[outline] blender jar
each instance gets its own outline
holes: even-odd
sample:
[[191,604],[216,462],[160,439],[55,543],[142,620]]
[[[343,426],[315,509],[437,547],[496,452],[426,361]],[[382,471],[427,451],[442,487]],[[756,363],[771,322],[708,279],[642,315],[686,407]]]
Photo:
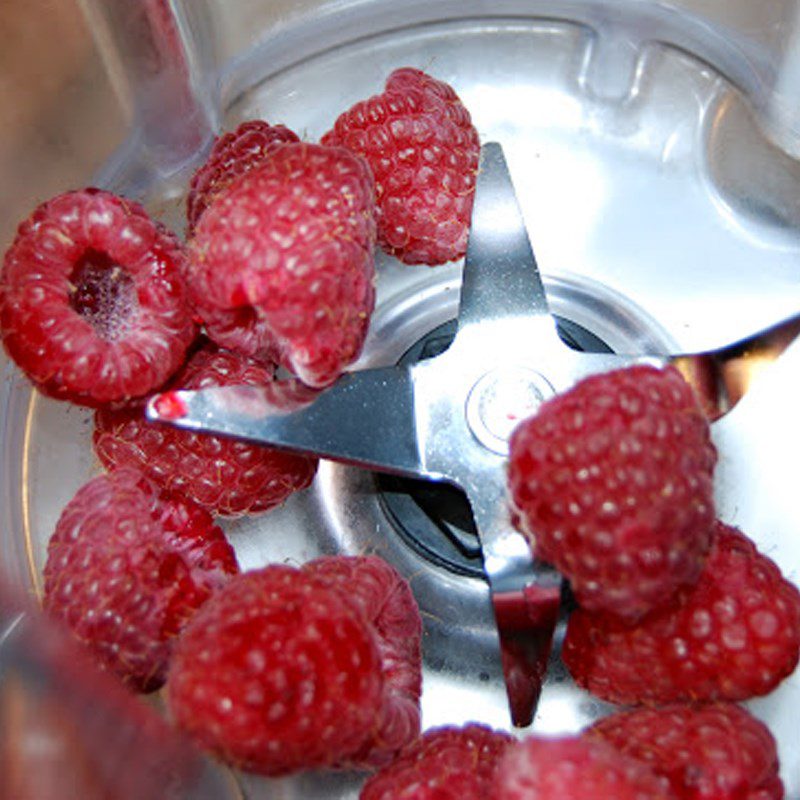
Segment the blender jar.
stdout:
[[[191,172],[202,160],[215,134],[253,117],[286,124],[307,140],[318,140],[342,110],[381,89],[384,77],[397,66],[417,66],[452,84],[472,115],[482,140],[502,143],[554,314],[612,350],[652,354],[717,348],[797,313],[800,302],[800,43],[800,4],[786,0],[757,4],[741,0],[562,0],[445,0],[392,3],[381,0],[136,0],[83,0],[58,4],[12,2],[2,12],[9,42],[35,41],[53,57],[29,66],[10,49],[2,151],[5,185],[0,192],[0,233],[8,244],[15,225],[38,202],[59,191],[93,183],[140,200],[175,231],[183,232],[183,197]],[[320,554],[377,552],[410,576],[425,617],[423,720],[425,727],[476,720],[507,728],[505,687],[485,684],[477,667],[491,643],[479,549],[469,541],[468,509],[442,489],[429,504],[423,490],[338,464],[323,463],[312,487],[266,515],[224,523],[244,570],[273,561],[306,561]],[[11,588],[26,595],[39,594],[47,540],[66,501],[99,468],[91,453],[91,414],[38,396],[6,360],[0,391],[0,563]],[[800,444],[800,425],[788,403],[796,390],[800,355],[795,344],[731,416],[714,425],[720,453],[716,499],[721,518],[742,528],[796,581],[800,557],[800,520],[793,498],[791,457]],[[360,367],[386,365],[409,357],[456,315],[462,264],[413,269],[379,255],[377,307]],[[770,696],[748,704],[776,735],[788,797],[800,800],[800,754],[794,722],[800,703],[800,677],[794,675]],[[555,653],[533,726],[542,732],[575,731],[610,709],[574,688]],[[275,782],[235,775],[242,797],[356,797],[363,775],[312,773]]]

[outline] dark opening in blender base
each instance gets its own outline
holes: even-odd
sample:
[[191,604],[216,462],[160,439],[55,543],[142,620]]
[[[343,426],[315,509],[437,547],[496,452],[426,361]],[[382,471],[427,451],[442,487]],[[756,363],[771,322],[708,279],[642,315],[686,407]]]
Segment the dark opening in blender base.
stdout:
[[[404,542],[425,559],[456,574],[477,578],[484,578],[480,545],[470,507],[466,497],[460,489],[450,484],[376,473],[377,492],[381,507]],[[398,361],[399,365],[408,366],[439,355],[447,349],[455,336],[456,321],[452,320],[435,328],[409,348]],[[555,316],[559,337],[571,348],[582,352],[609,353],[613,350],[601,339],[582,326],[570,320]]]

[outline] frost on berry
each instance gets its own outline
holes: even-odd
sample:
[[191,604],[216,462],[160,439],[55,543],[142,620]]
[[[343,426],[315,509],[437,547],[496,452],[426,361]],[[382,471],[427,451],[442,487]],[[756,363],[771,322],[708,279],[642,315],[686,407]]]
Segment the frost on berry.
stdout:
[[497,768],[493,800],[587,800],[591,798],[611,798],[621,800],[676,800],[667,780],[654,772],[647,764],[623,754],[604,742],[577,736],[546,737],[533,735],[509,747]]
[[473,202],[480,147],[479,138],[468,112],[451,86],[416,69],[400,68],[389,76],[383,93],[360,102],[342,114],[321,141],[326,144],[343,146],[366,158],[375,177],[378,212],[378,242],[385,251],[406,263],[436,265],[462,257],[465,253]]
[[639,366],[588,377],[566,392],[543,404],[538,413],[518,426],[511,439],[508,479],[515,520],[528,538],[538,557],[555,565],[569,579],[579,604],[587,610],[606,611],[632,622],[667,601],[682,587],[698,579],[710,541],[714,510],[712,476],[716,456],[708,424],[688,384],[676,370]]
[[0,282],[0,331],[6,351],[43,394],[93,407],[143,396],[161,385],[180,365],[195,334],[183,274],[184,250],[175,236],[149,217],[139,204],[94,188],[66,193],[41,204],[20,226],[15,239],[5,255]]
[[123,469],[89,480],[64,508],[49,543],[47,560],[44,570],[44,608],[50,616],[65,623],[103,667],[115,673],[133,689],[152,692],[163,684],[175,639],[198,608],[239,569],[232,549],[208,513],[188,501],[165,497],[135,469]]
[[800,590],[783,577],[777,565],[758,551],[753,543],[739,531],[718,521],[714,529],[714,543],[696,586],[682,590],[673,603],[655,611],[630,627],[607,615],[577,610],[570,617],[563,650],[564,661],[577,683],[607,701],[628,704],[648,704],[681,701],[743,700],[769,693],[796,668],[800,654]]
[[310,386],[323,387],[333,382],[361,353],[374,303],[374,187],[369,169],[362,159],[341,148],[288,142],[275,150],[270,157],[220,191],[199,222],[190,246],[187,274],[195,308],[210,338],[222,346],[250,356],[277,362]]

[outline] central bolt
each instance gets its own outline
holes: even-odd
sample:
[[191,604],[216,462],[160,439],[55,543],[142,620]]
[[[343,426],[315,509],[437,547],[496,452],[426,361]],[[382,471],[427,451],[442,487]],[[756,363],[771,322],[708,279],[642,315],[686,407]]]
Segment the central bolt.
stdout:
[[514,366],[494,369],[484,374],[471,389],[466,401],[466,417],[469,428],[477,440],[488,449],[500,455],[508,455],[510,436],[517,424],[537,411],[542,402],[555,394],[555,390],[543,375],[529,368]]

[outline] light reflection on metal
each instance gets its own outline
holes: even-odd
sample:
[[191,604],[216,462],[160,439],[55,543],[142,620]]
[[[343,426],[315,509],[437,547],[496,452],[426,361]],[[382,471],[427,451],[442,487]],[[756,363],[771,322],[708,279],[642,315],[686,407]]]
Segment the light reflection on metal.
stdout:
[[[560,393],[588,375],[638,363],[675,364],[696,389],[709,419],[716,419],[733,407],[749,387],[759,368],[778,356],[800,331],[800,316],[720,351],[664,358],[576,352],[559,340],[501,147],[495,143],[483,146],[455,340],[443,354],[411,366],[364,370],[344,376],[331,388],[290,408],[280,404],[281,387],[265,391],[230,388],[177,392],[187,412],[181,419],[166,420],[183,427],[245,438],[372,469],[451,482],[468,494],[478,532],[498,630],[496,673],[488,679],[505,679],[513,723],[526,727],[532,720],[549,654],[559,605],[561,577],[546,565],[536,562],[509,518],[503,449],[497,441],[500,420],[519,411],[518,382],[497,382],[490,394],[471,401],[490,375],[525,370],[537,375],[536,384]],[[149,418],[159,419],[159,396],[148,405]],[[503,225],[491,225],[498,208],[503,208]],[[502,434],[509,437],[512,426],[505,426]]]
[[775,361],[800,333],[800,315],[781,322],[772,328],[713,352],[674,356],[670,360],[682,373],[695,390],[709,419],[716,420],[732,409],[742,398],[764,370]]

